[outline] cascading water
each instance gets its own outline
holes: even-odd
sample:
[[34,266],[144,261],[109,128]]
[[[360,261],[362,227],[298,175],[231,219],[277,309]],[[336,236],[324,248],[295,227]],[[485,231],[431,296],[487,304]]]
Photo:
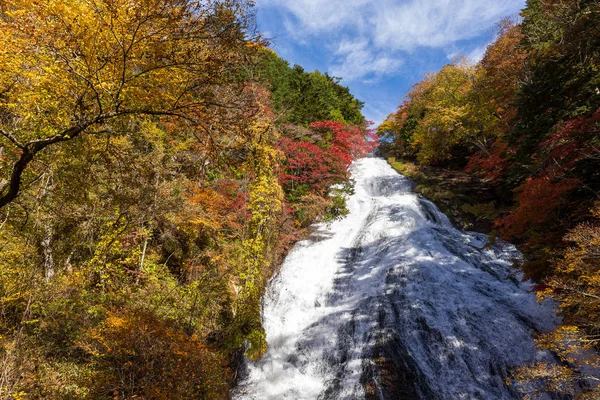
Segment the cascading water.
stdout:
[[319,226],[311,238],[299,243],[288,256],[279,273],[272,281],[264,300],[264,321],[269,349],[263,360],[249,364],[244,378],[233,394],[236,399],[276,400],[329,399],[520,399],[515,387],[505,385],[511,369],[519,365],[550,356],[536,350],[533,339],[534,332],[552,329],[556,321],[551,305],[537,303],[529,285],[518,280],[510,266],[520,255],[514,247],[505,243],[489,244],[485,235],[458,231],[432,203],[413,194],[411,181],[397,174],[382,158],[365,158],[354,163],[351,170],[357,188],[348,201],[350,213],[344,220]]

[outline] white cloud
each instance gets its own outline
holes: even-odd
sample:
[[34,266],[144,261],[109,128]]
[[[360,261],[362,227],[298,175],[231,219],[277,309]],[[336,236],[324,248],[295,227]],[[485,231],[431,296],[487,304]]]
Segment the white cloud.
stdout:
[[337,60],[329,69],[330,75],[342,77],[346,80],[350,81],[366,77],[368,80],[376,80],[382,76],[392,74],[396,72],[402,63],[400,59],[386,55],[384,52],[378,51],[365,39],[358,39],[357,41],[347,40],[343,40],[340,44],[335,54]]
[[371,22],[374,28],[374,41],[378,46],[408,51],[418,47],[427,47],[438,48],[450,45],[458,41],[470,39],[489,29],[494,24],[504,17],[512,15],[518,11],[523,5],[523,0],[412,0],[400,3],[392,0],[383,0],[377,8],[374,18]]
[[467,56],[468,59],[475,63],[477,63],[482,60],[484,56],[488,46],[488,44],[473,49]]
[[336,30],[342,27],[355,24],[359,27],[363,22],[362,14],[372,1],[370,0],[257,0],[256,2],[259,7],[264,6],[275,6],[284,8],[291,12],[297,20],[295,24],[290,24],[289,27],[295,29],[291,33],[300,35],[308,33],[311,34]]
[[[333,47],[336,51],[330,71],[333,75],[341,75],[347,80],[356,80],[373,75],[378,76],[396,72],[406,54],[418,48],[452,48],[455,43],[474,38],[488,30],[502,18],[516,14],[523,6],[525,0],[320,0],[256,0],[259,7],[277,7],[285,9],[292,16],[285,22],[286,30],[298,41],[304,41],[310,36],[319,38],[324,45]],[[467,49],[473,58],[481,57],[482,49]]]
[[367,0],[257,0],[259,6],[277,6],[287,9],[298,20],[287,26],[299,35],[324,33],[347,27],[359,28],[361,32],[369,34],[377,45],[383,47],[390,47],[397,50],[409,50],[419,46],[432,47],[440,47],[461,40],[472,38],[503,18],[514,14],[522,8],[524,0],[381,0],[377,1]]
[[454,61],[459,58],[466,58],[471,62],[475,64],[479,62],[483,58],[488,46],[492,43],[488,43],[474,48],[464,48],[460,49],[455,47],[451,47],[446,54],[446,58],[450,61]]

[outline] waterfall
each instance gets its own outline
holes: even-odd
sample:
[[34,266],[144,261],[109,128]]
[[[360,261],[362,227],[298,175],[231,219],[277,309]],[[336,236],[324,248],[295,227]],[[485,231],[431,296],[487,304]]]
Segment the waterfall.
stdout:
[[551,304],[538,304],[529,283],[523,283],[511,265],[521,256],[514,246],[504,242],[488,243],[487,235],[457,230],[434,204],[416,195],[411,181],[395,172],[382,158],[363,158],[352,165],[351,172],[356,184],[355,192],[348,200],[349,215],[342,220],[316,226],[312,236],[296,245],[286,259],[279,274],[272,279],[264,299],[263,319],[269,348],[263,360],[248,363],[244,376],[233,395],[235,399],[275,400],[290,399],[449,399],[520,399],[518,389],[505,383],[512,369],[527,362],[552,359],[550,355],[536,349],[533,338],[536,332],[550,330],[557,322]]

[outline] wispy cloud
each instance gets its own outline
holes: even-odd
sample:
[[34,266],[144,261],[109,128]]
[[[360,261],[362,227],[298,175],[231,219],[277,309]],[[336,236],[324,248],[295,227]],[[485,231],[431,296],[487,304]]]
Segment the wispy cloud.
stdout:
[[385,75],[396,73],[402,62],[402,60],[385,54],[385,53],[374,48],[366,38],[360,38],[357,40],[343,40],[339,45],[335,55],[335,60],[328,70],[332,75],[342,77],[347,80],[353,80],[361,78],[366,78],[370,80],[376,80]]
[[489,29],[494,24],[504,17],[515,14],[522,6],[522,0],[419,0],[401,1],[384,0],[378,3],[374,17],[372,20],[374,41],[379,47],[388,47],[398,50],[409,51],[419,47],[429,47],[438,48],[450,45],[458,41],[470,39]]
[[477,63],[482,60],[484,56],[487,49],[488,45],[484,45],[476,48],[471,51],[467,56],[468,59],[475,63]]
[[[404,59],[419,48],[437,48],[452,47],[455,43],[471,39],[485,32],[503,17],[514,15],[523,5],[523,0],[381,0],[377,1],[367,0],[257,0],[258,7],[277,7],[286,11],[285,27],[289,34],[298,41],[305,41],[309,37],[319,37],[323,46],[334,48],[328,72],[344,77],[345,81],[360,80],[370,80],[397,72]],[[482,49],[467,49],[473,58],[481,57]]]
[[295,23],[287,25],[294,28],[293,34],[314,34],[336,30],[351,25],[360,26],[363,22],[363,14],[372,2],[371,0],[257,0],[258,7],[269,6],[275,6],[283,8],[289,11],[295,17]]

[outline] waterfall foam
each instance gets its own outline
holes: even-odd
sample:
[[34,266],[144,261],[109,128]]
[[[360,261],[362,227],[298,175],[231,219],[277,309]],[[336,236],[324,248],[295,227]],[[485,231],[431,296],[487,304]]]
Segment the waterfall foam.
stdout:
[[551,304],[538,304],[529,284],[520,282],[510,265],[521,256],[514,246],[504,243],[489,244],[485,235],[456,230],[435,205],[412,192],[413,183],[393,170],[382,158],[365,158],[355,162],[351,168],[357,191],[348,200],[350,215],[329,225],[318,225],[312,238],[298,243],[285,260],[280,272],[272,281],[264,299],[264,322],[270,349],[261,361],[248,364],[246,373],[233,398],[263,400],[302,399],[520,399],[515,388],[504,383],[512,368],[527,362],[551,357],[535,348],[533,333],[551,329],[556,322]]

